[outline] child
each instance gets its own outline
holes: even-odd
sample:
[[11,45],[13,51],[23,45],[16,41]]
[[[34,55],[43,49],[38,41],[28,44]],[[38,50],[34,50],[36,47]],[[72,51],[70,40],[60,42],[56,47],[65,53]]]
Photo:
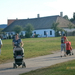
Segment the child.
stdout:
[[67,56],[69,53],[71,56],[71,52],[73,56],[73,54],[71,44],[70,40],[69,42],[68,40],[66,43],[66,52]]

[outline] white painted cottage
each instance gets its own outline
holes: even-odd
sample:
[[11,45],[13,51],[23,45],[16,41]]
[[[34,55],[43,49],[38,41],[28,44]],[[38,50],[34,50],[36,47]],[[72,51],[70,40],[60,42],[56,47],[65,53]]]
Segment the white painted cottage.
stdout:
[[[75,31],[75,29],[71,29],[71,30],[68,28],[68,24],[70,24],[74,26],[74,24],[68,20],[65,19],[58,15],[53,16],[39,17],[39,14],[37,18],[33,18],[29,19],[30,18],[26,19],[18,19],[14,21],[3,30],[5,32],[9,34],[14,34],[13,28],[15,27],[13,26],[19,25],[23,27],[24,28],[28,23],[32,24],[35,30],[31,33],[35,34],[39,34],[39,37],[55,37],[55,32],[52,28],[51,30],[52,25],[54,22],[59,23],[58,27],[62,28],[67,31],[70,32],[68,31]],[[25,35],[25,31],[22,31],[24,35]]]

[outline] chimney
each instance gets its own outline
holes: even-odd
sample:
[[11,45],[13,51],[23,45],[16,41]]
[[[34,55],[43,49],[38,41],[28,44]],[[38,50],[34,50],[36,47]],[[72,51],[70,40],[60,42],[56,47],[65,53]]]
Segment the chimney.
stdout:
[[37,18],[40,18],[40,16],[41,15],[37,14]]
[[60,16],[63,17],[63,12],[60,12]]
[[18,20],[18,18],[15,19]]

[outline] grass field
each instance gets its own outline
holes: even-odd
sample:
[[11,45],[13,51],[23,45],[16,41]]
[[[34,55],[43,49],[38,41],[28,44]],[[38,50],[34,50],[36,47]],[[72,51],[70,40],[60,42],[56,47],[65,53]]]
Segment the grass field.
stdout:
[[75,75],[75,60],[71,60],[73,61],[70,61],[58,64],[50,66],[51,67],[48,67],[36,70],[28,72],[29,73],[19,74],[22,75]]
[[[25,53],[24,51],[25,57],[26,58],[30,58],[34,57],[41,56],[45,55],[50,54],[54,51],[60,50],[60,43],[61,45],[60,41],[60,37],[52,37],[48,38],[28,38],[22,39],[24,43],[24,47]],[[6,62],[13,59],[13,50],[12,43],[12,39],[9,40],[9,39],[5,40],[2,40],[3,42],[2,52],[0,56],[0,63]],[[71,41],[73,49],[75,49],[75,36],[70,36],[66,38],[70,39],[68,40]]]

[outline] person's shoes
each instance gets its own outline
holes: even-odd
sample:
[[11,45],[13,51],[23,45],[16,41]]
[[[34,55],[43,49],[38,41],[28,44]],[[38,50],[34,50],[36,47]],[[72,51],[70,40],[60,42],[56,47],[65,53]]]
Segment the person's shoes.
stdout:
[[59,56],[62,57],[62,56],[63,55]]
[[74,53],[71,54],[74,55]]

